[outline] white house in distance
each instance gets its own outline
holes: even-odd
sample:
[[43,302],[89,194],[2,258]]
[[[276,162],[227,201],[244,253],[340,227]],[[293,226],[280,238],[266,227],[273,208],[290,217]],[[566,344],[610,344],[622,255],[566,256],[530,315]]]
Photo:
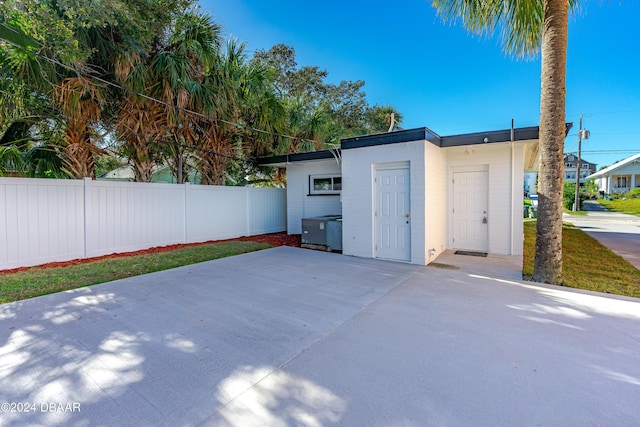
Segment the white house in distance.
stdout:
[[599,190],[607,194],[618,193],[625,193],[634,188],[640,187],[640,153],[638,153],[586,177],[586,179],[594,179]]
[[301,234],[301,219],[329,215],[342,215],[342,254],[370,258],[377,258],[426,265],[447,249],[521,256],[523,250],[522,187],[524,172],[537,170],[538,152],[538,126],[441,137],[427,127],[342,139],[340,149],[260,158],[257,165],[287,168],[287,228],[289,234]]

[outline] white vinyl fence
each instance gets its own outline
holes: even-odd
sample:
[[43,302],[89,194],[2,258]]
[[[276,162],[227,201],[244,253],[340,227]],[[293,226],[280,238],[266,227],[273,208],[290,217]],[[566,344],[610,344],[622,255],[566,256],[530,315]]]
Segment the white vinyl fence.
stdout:
[[179,243],[190,243],[286,231],[286,195],[284,189],[269,189],[245,187],[233,187],[98,181],[13,178],[0,178],[0,270],[136,250]]

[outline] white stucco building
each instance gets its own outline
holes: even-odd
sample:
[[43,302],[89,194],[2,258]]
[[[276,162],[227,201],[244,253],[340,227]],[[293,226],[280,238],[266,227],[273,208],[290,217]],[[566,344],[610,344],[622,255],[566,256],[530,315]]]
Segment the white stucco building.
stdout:
[[288,233],[300,234],[302,218],[326,215],[342,215],[342,250],[345,255],[392,260],[426,265],[447,249],[521,256],[523,250],[522,187],[525,172],[537,170],[538,146],[538,127],[529,127],[441,137],[427,127],[344,139],[340,149],[258,159],[258,165],[287,167],[287,187]]

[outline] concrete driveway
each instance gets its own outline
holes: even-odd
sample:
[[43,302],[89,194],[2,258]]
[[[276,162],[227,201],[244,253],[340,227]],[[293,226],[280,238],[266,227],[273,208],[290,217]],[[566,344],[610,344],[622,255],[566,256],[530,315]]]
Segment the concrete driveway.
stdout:
[[587,211],[587,216],[577,216],[565,215],[565,221],[570,222],[581,229],[604,245],[639,269],[640,269],[640,217],[621,213],[608,211],[596,201],[590,200],[586,200],[583,204],[583,210]]
[[126,426],[290,426],[561,425],[637,425],[640,411],[640,300],[531,284],[455,270],[369,260],[288,247],[281,247],[0,306],[0,403],[0,425],[93,426],[109,425]]

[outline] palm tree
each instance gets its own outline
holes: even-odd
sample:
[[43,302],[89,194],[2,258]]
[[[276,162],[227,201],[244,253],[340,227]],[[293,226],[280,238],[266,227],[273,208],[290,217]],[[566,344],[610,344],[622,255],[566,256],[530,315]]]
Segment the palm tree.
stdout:
[[[203,105],[211,104],[216,97],[206,87],[204,82],[211,69],[215,67],[220,40],[221,28],[207,15],[190,10],[176,16],[169,26],[158,32],[158,37],[151,52],[130,51],[121,53],[116,60],[116,77],[119,82],[133,91],[122,100],[117,127],[119,138],[123,140],[125,150],[134,168],[136,181],[149,182],[154,167],[168,156],[175,164],[171,167],[177,173],[186,147],[195,145],[199,135],[197,125],[198,119],[188,111],[200,111]],[[137,93],[145,94],[162,102],[154,101]]]
[[203,86],[212,96],[208,98],[210,102],[201,109],[209,118],[198,121],[200,128],[204,130],[198,146],[200,159],[198,168],[202,184],[217,185],[224,185],[226,169],[240,158],[273,151],[275,136],[284,126],[284,109],[275,92],[271,70],[261,64],[249,62],[245,52],[245,45],[232,39],[227,42],[225,50],[220,56],[215,68],[210,71],[203,81]]
[[542,58],[539,144],[540,160],[538,192],[539,200],[535,262],[533,281],[561,284],[563,280],[562,255],[562,208],[563,158],[565,130],[566,74],[566,60],[569,10],[577,8],[577,0],[489,0],[485,1],[469,0],[434,0],[433,5],[445,19],[461,18],[464,25],[469,31],[479,34],[493,33],[496,28],[500,28],[504,48],[508,52],[521,57],[532,55],[541,50]]
[[88,177],[95,178],[95,157],[105,152],[95,144],[93,132],[96,128],[100,117],[102,98],[100,87],[92,79],[83,77],[74,77],[66,79],[55,87],[54,101],[63,113],[64,119],[64,136],[61,143],[63,150],[62,159],[64,171],[72,178],[81,178]]

